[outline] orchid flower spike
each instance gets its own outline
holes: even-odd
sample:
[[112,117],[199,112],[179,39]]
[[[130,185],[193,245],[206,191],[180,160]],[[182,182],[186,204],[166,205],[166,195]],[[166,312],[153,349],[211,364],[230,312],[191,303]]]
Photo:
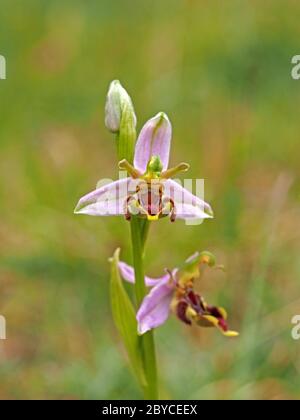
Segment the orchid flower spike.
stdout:
[[[167,270],[165,274],[159,278],[155,278],[145,277],[145,284],[151,288],[150,292],[144,299],[137,313],[138,329],[138,334],[143,334],[150,330],[163,324],[168,318],[171,312],[174,312],[181,321],[188,325],[194,323],[203,327],[216,327],[224,335],[228,337],[234,337],[239,336],[237,332],[229,330],[227,322],[227,313],[223,308],[209,305],[204,301],[206,300],[194,290],[194,282],[201,274],[205,265],[211,267],[215,266],[215,259],[213,255],[208,252],[196,253],[185,261],[182,267],[173,269],[172,271]],[[123,262],[119,262],[119,267],[120,273],[123,279],[131,283],[135,283],[134,269]]]
[[[171,124],[166,114],[161,112],[147,122],[142,129],[136,144],[133,165],[124,159],[119,162],[119,168],[127,171],[129,176],[120,180],[107,184],[84,196],[80,199],[75,209],[75,213],[97,216],[118,215],[124,215],[126,219],[130,221],[132,214],[152,221],[157,220],[168,215],[173,222],[176,218],[187,220],[200,220],[213,217],[212,208],[200,198],[192,193],[170,178],[181,172],[188,171],[189,165],[183,162],[172,168],[168,168],[172,129]],[[112,130],[116,130],[118,126],[119,116],[110,112],[110,121],[106,121]],[[107,107],[110,109],[115,96],[111,94]]]

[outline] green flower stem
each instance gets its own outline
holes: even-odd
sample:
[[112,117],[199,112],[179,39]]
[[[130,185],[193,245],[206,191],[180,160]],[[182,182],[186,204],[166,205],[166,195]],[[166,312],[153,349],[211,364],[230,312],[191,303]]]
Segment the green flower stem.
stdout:
[[153,331],[149,331],[140,337],[142,341],[143,354],[145,374],[147,382],[147,386],[144,390],[145,399],[155,400],[158,399],[157,373],[156,358],[154,336]]
[[[136,118],[132,102],[127,92],[121,85],[119,81],[116,80],[111,83],[107,97],[105,123],[107,128],[112,132],[116,134],[116,138],[118,157],[119,162],[125,159],[132,164],[136,139]],[[136,304],[138,309],[143,300],[147,291],[144,279],[144,250],[150,224],[148,220],[143,220],[137,217],[132,217],[131,224],[131,232],[135,278],[135,288]],[[143,387],[145,399],[158,399],[157,384],[157,375],[155,351],[153,333],[149,332],[142,336],[138,337],[146,381],[146,385]]]
[[144,255],[144,246],[142,237],[141,220],[133,216],[131,220],[131,235],[133,255],[133,262],[135,273],[135,288],[136,302],[138,307],[139,307],[146,293],[146,288],[144,280],[144,269],[143,265]]
[[145,220],[140,220],[141,237],[142,241],[143,253],[144,253],[145,246],[147,239],[150,226],[150,222],[148,220],[144,219]]
[[[146,288],[144,278],[144,250],[150,223],[147,221],[142,220],[136,217],[132,217],[131,224],[131,231],[133,254],[133,259],[135,274],[135,291],[137,306],[139,307],[146,293]],[[143,357],[144,367],[147,384],[144,389],[144,393],[145,399],[158,399],[157,380],[157,373],[155,349],[153,333],[154,332],[150,331],[140,337]]]

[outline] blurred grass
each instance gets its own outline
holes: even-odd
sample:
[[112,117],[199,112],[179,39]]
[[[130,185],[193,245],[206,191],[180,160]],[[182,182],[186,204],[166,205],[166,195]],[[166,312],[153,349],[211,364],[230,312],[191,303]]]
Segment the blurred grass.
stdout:
[[210,249],[227,268],[226,274],[211,272],[205,278],[200,288],[207,300],[227,307],[231,326],[241,332],[239,340],[227,341],[215,332],[185,327],[173,319],[156,332],[158,345],[163,396],[167,398],[258,398],[277,399],[300,398],[299,344],[290,338],[291,317],[300,310],[299,259],[300,226],[299,209],[299,124],[300,84],[290,78],[291,57],[299,52],[299,4],[295,1],[231,1],[167,0],[163,2],[113,1],[29,1],[1,0],[0,53],[6,56],[8,79],[0,82],[0,194],[1,210],[0,233],[0,313],[7,317],[8,339],[0,344],[0,398],[141,398],[140,393],[124,362],[122,348],[112,323],[108,297],[109,257],[117,246],[121,246],[123,258],[130,261],[128,226],[124,220],[111,218],[101,219],[73,216],[73,209],[79,197],[92,189],[100,178],[118,176],[113,140],[103,125],[103,107],[109,80],[119,78],[132,95],[140,124],[160,110],[168,112],[174,128],[171,162],[188,161],[191,165],[190,177],[203,177],[206,181],[206,198],[213,206],[217,218],[198,227],[187,227],[179,222],[174,226],[165,221],[153,226],[147,256],[149,274],[158,275],[163,266],[173,267],[197,249]]

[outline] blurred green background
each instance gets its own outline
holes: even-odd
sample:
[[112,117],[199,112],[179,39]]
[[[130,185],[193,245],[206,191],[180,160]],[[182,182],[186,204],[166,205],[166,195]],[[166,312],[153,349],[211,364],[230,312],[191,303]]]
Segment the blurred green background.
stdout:
[[228,308],[230,327],[242,333],[237,340],[224,339],[217,331],[186,327],[173,317],[156,332],[160,375],[161,395],[166,398],[235,398],[298,399],[300,395],[300,343],[291,338],[291,317],[300,312],[299,121],[300,83],[291,78],[291,57],[300,53],[299,2],[292,0],[243,1],[239,0],[87,1],[1,0],[0,31],[0,53],[7,59],[7,81],[0,81],[0,195],[1,208],[0,231],[0,313],[7,319],[7,341],[0,341],[0,398],[58,398],[62,399],[141,398],[140,392],[127,367],[124,351],[112,322],[109,300],[109,258],[117,246],[122,247],[122,258],[131,262],[129,226],[122,218],[96,218],[72,215],[78,198],[93,189],[100,178],[115,178],[118,174],[114,140],[104,127],[104,103],[109,81],[119,78],[133,98],[140,128],[145,121],[159,111],[166,111],[173,124],[172,164],[184,160],[191,164],[190,177],[205,178],[206,198],[214,207],[215,219],[191,228],[178,220],[173,226],[167,219],[153,225],[148,246],[146,266],[149,275],[160,275],[163,266],[174,267],[196,250],[209,249],[227,269],[226,273],[215,271],[208,272],[199,289],[209,302]]

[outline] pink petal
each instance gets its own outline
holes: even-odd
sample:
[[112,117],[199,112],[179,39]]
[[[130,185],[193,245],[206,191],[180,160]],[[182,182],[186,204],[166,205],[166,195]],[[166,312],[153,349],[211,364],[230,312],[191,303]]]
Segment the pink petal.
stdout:
[[99,216],[120,215],[124,214],[124,203],[127,196],[135,190],[135,181],[130,178],[125,178],[105,185],[82,197],[79,201],[74,211],[77,214],[85,214],[95,216]]
[[182,219],[200,219],[211,218],[213,217],[213,213],[210,205],[200,198],[193,194],[188,190],[184,188],[178,183],[173,180],[169,179],[164,182],[164,196],[171,198],[174,202],[176,210],[176,217]]
[[[135,279],[134,268],[124,262],[120,261],[119,263],[119,267],[120,273],[124,280],[125,280],[131,283],[135,283]],[[171,274],[167,273],[166,274],[160,277],[156,278],[145,276],[145,282],[146,286],[151,287],[156,285],[161,282],[169,280]]]
[[165,322],[169,316],[170,312],[170,305],[173,297],[174,289],[174,283],[170,283],[170,280],[164,280],[151,289],[150,293],[145,297],[138,311],[136,316],[138,323],[138,333],[143,334],[148,331],[159,326]]
[[172,129],[171,124],[166,114],[162,113],[159,113],[147,122],[143,127],[138,138],[135,149],[134,166],[143,173],[145,173],[150,158],[155,155],[160,157],[164,170],[168,169],[170,147],[171,141]]
[[199,251],[196,251],[195,253],[188,257],[185,261],[187,263],[192,261],[196,259],[199,255]]
[[178,219],[189,220],[187,219],[201,220],[212,217],[208,215],[196,206],[183,204],[178,204],[176,207],[176,218]]

